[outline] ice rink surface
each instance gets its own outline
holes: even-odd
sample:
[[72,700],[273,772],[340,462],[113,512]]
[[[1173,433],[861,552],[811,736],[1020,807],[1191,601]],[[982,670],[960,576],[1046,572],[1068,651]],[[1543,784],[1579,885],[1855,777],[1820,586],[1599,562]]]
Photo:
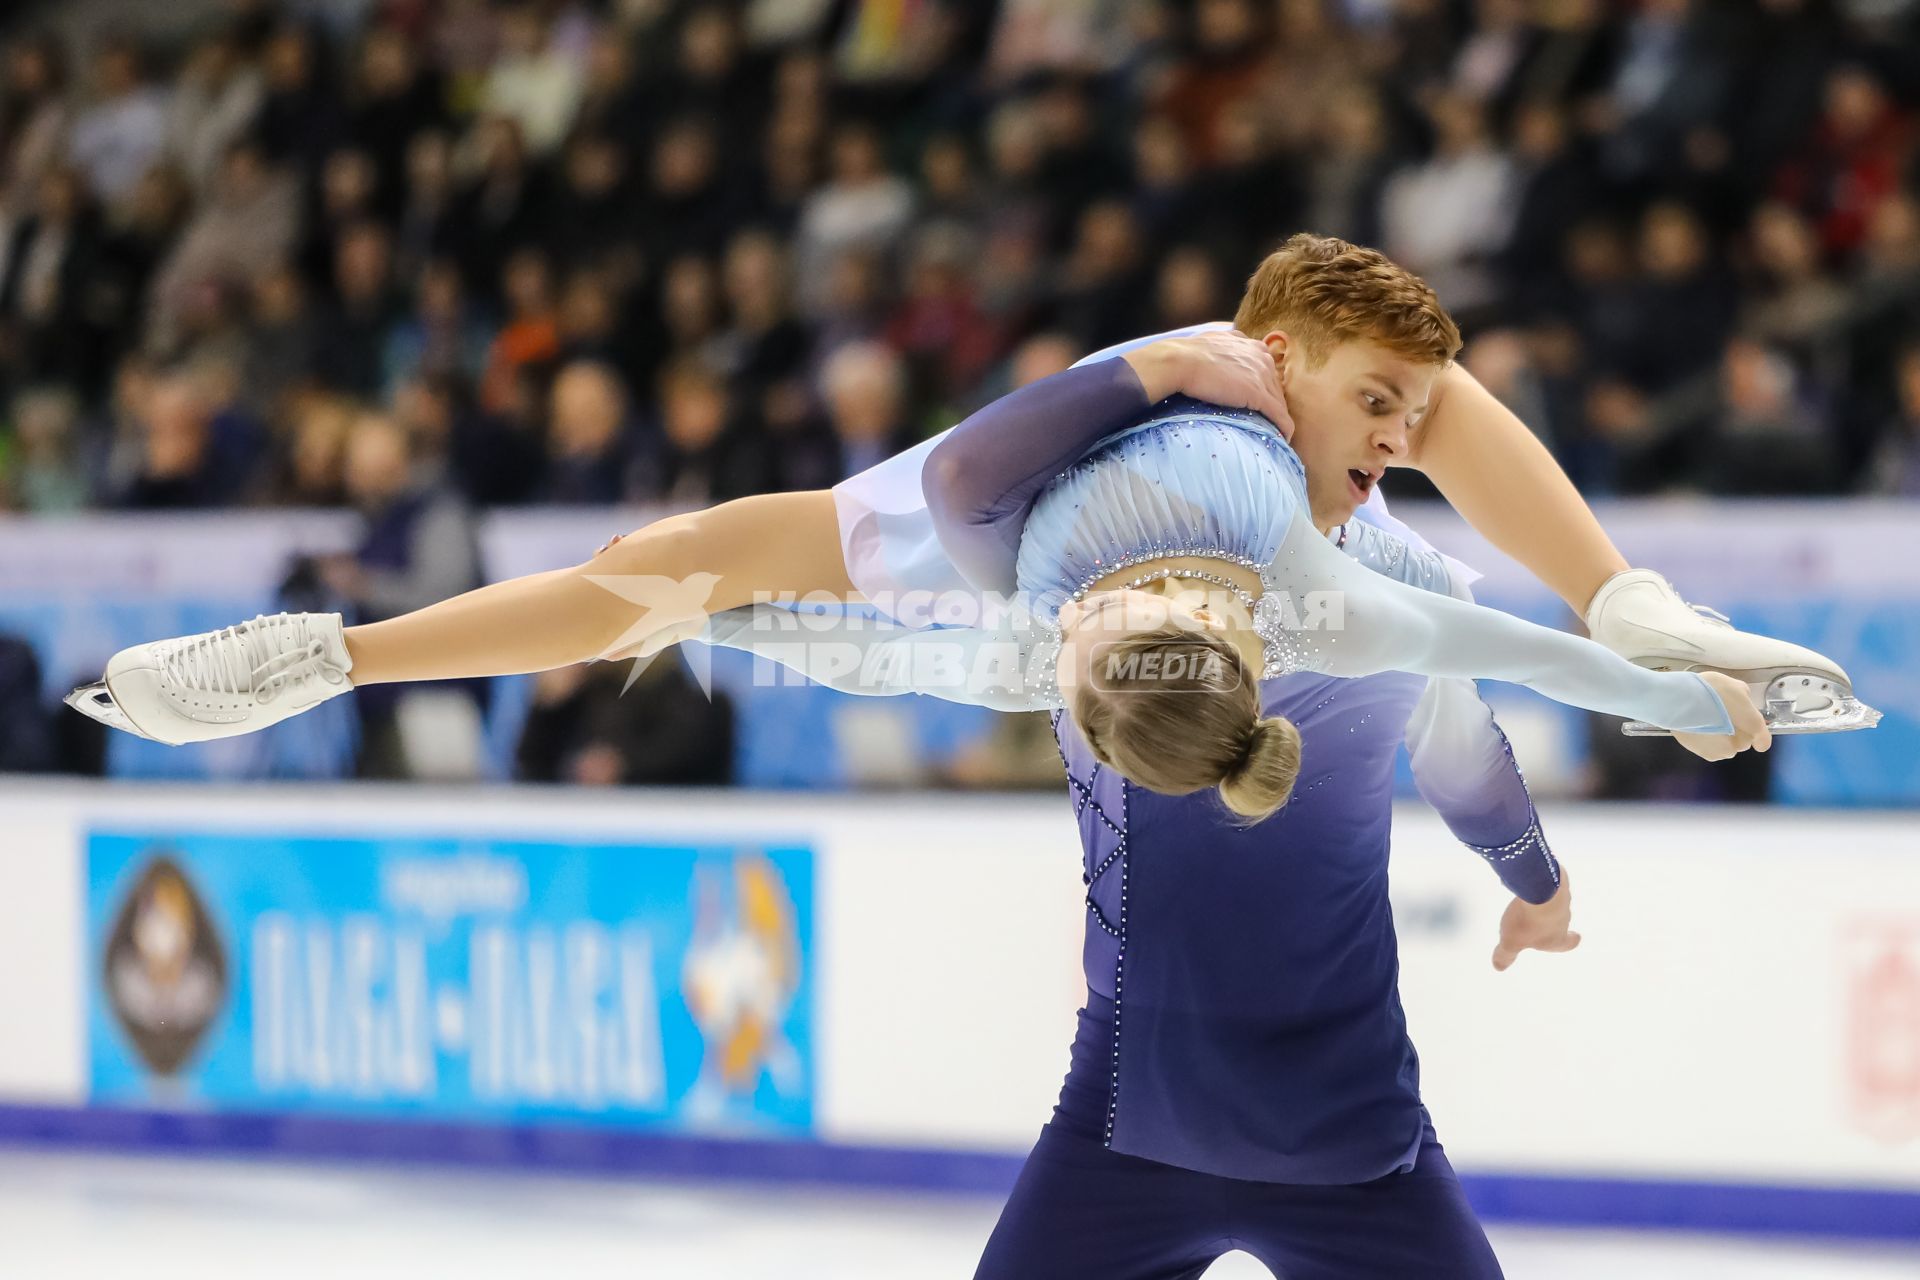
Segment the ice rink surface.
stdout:
[[[326,1277],[488,1280],[542,1276],[684,1277],[705,1280],[966,1280],[999,1208],[997,1199],[728,1185],[696,1186],[199,1159],[185,1161],[0,1149],[0,1274],[11,1280],[88,1280],[93,1277],[274,1278]],[[1511,1280],[1910,1280],[1920,1276],[1920,1250],[1644,1233],[1574,1232],[1496,1227],[1492,1238]],[[1250,1257],[1232,1254],[1207,1272],[1208,1280],[1258,1280],[1271,1274]]]

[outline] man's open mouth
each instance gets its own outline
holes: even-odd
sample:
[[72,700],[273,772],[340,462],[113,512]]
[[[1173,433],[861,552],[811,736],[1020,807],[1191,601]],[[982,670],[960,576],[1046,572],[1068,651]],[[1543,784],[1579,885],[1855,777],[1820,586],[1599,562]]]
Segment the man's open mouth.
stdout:
[[1369,496],[1380,477],[1380,472],[1373,470],[1355,468],[1349,470],[1348,474],[1351,484],[1363,501]]

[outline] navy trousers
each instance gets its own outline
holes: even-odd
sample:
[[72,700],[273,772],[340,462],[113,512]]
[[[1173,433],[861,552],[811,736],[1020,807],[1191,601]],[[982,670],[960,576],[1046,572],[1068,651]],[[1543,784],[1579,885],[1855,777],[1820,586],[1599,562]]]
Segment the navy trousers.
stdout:
[[1192,1280],[1223,1254],[1239,1249],[1256,1257],[1283,1280],[1501,1280],[1499,1265],[1438,1141],[1424,1142],[1413,1169],[1358,1185],[1323,1186],[1276,1184],[1224,1178],[1112,1152],[1099,1141],[1046,1125],[1019,1176],[978,1267],[975,1280]]

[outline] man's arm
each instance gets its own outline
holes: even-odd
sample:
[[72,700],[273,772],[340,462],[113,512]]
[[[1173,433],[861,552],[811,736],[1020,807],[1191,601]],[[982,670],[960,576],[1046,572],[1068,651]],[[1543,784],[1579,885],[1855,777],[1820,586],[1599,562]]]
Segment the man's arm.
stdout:
[[1534,805],[1505,736],[1471,680],[1438,678],[1431,680],[1409,723],[1406,739],[1416,786],[1456,837],[1486,860],[1516,897],[1535,904],[1547,902],[1560,888],[1559,866],[1544,837]]
[[[1566,951],[1579,944],[1579,936],[1570,930],[1571,898],[1564,871],[1546,842],[1531,797],[1506,738],[1471,680],[1452,678],[1432,679],[1410,718],[1406,736],[1416,785],[1456,837],[1484,858],[1515,897],[1504,913],[1493,961],[1496,971],[1508,969],[1521,950]],[[1405,540],[1364,520],[1352,526],[1343,548],[1360,563],[1409,584],[1471,602],[1465,567],[1448,561],[1410,532]]]
[[1456,837],[1486,860],[1515,898],[1502,917],[1499,941],[1491,959],[1496,970],[1508,969],[1522,950],[1567,951],[1579,945],[1579,935],[1571,930],[1571,891],[1563,868],[1549,847],[1524,780],[1505,737],[1471,681],[1438,679],[1431,681],[1409,725],[1407,737],[1416,784]]
[[1439,378],[1427,417],[1411,435],[1405,465],[1425,473],[1457,511],[1497,548],[1522,563],[1582,616],[1605,580],[1630,567],[1549,451],[1522,422],[1465,369],[1455,363]]

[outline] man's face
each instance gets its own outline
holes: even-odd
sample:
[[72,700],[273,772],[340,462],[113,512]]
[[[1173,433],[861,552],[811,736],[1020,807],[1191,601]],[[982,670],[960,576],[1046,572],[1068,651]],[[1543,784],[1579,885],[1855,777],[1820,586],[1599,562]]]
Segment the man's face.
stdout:
[[1441,366],[1414,362],[1370,341],[1349,341],[1332,347],[1324,361],[1314,368],[1300,345],[1276,333],[1266,340],[1277,356],[1284,353],[1283,384],[1296,429],[1292,442],[1305,467],[1311,514],[1316,527],[1326,530],[1346,522],[1368,497],[1388,466],[1402,460],[1408,451],[1409,435],[1425,414]]

